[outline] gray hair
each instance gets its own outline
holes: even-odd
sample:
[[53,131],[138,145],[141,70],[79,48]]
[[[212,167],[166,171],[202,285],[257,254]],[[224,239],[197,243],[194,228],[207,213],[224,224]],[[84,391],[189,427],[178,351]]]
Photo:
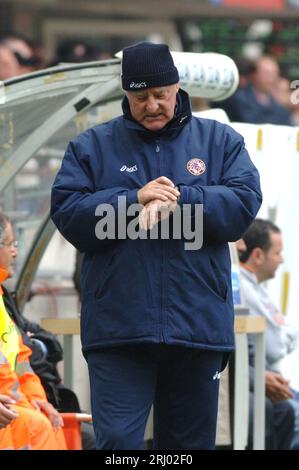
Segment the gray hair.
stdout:
[[6,235],[6,228],[10,221],[9,217],[4,214],[0,207],[0,244],[2,244],[5,239]]

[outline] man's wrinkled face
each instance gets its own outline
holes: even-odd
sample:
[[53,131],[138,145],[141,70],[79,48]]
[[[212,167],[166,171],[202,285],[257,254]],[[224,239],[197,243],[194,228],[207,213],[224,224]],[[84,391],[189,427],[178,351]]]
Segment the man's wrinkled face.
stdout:
[[5,236],[4,240],[0,244],[0,268],[6,270],[9,278],[13,276],[14,272],[14,262],[17,255],[17,249],[15,246],[15,240],[12,225],[8,223],[5,230]]
[[145,89],[132,92],[130,91],[126,92],[132,116],[137,122],[150,131],[158,131],[165,127],[169,121],[171,121],[175,114],[176,96],[179,89],[179,83],[172,85]]

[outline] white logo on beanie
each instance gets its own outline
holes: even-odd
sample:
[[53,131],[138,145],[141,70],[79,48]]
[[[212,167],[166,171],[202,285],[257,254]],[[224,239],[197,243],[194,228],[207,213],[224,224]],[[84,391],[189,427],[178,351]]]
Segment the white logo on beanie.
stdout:
[[141,88],[145,88],[147,86],[146,82],[138,82],[140,83],[131,82],[130,84],[130,88],[140,89]]

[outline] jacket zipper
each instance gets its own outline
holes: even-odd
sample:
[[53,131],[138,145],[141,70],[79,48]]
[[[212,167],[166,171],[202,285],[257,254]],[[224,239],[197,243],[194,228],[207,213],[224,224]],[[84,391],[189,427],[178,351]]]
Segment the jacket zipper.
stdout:
[[[160,341],[165,344],[165,340],[163,326],[163,310],[164,306],[165,284],[165,260],[166,256],[165,251],[163,240],[161,240],[162,255],[161,264],[161,281],[162,279],[161,286],[161,311],[159,321],[160,332],[159,333]],[[162,176],[161,165],[161,160],[160,153],[161,143],[158,139],[156,142],[156,148],[155,150],[157,155],[158,163],[158,177]]]

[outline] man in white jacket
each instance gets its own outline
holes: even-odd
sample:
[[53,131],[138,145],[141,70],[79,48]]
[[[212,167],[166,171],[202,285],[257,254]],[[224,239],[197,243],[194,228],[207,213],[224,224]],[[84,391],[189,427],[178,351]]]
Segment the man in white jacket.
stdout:
[[286,318],[281,313],[271,298],[267,290],[263,285],[264,282],[274,277],[278,266],[283,262],[282,251],[282,235],[280,229],[270,221],[260,219],[256,219],[243,236],[245,247],[239,249],[241,284],[242,303],[249,309],[251,315],[259,315],[266,318],[266,330],[265,334],[266,344],[266,371],[265,376],[267,397],[274,403],[289,399],[294,409],[295,415],[295,440],[299,430],[299,394],[290,388],[289,383],[281,374],[279,368],[279,362],[297,347],[299,339],[299,332],[286,322]]

